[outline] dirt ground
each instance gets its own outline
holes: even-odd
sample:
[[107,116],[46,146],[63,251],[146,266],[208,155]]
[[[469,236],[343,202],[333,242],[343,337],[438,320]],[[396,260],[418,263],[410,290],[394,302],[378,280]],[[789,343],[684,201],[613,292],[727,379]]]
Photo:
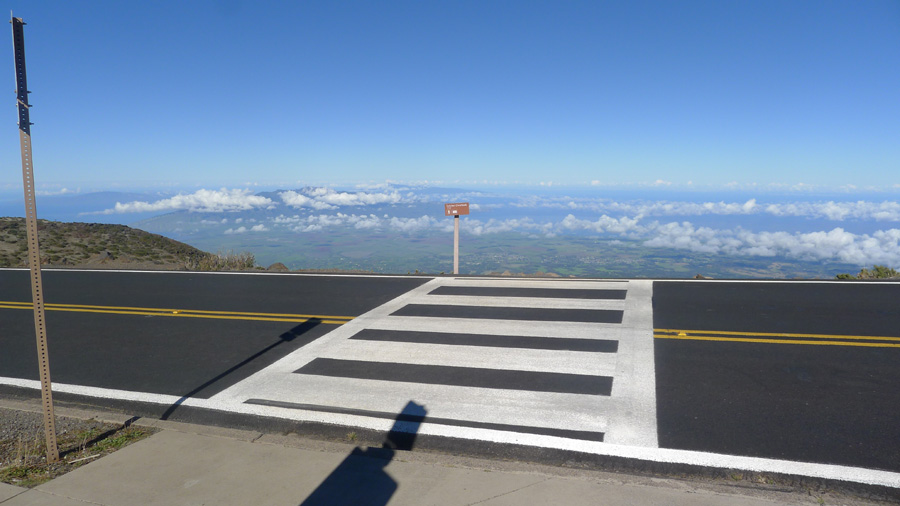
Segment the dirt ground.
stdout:
[[42,414],[4,408],[0,408],[0,481],[22,487],[34,487],[77,468],[127,445],[149,436],[156,431],[147,428],[105,423],[95,420],[85,420],[63,417],[56,417],[56,429],[60,461],[51,464],[47,463],[45,434]]

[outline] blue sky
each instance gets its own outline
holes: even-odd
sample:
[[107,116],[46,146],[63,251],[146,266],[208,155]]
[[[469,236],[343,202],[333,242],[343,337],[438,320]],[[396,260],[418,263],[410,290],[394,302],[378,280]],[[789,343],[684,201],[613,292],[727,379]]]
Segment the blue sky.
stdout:
[[[3,0],[3,5],[26,21],[26,47],[38,184],[96,189],[166,185],[206,187],[437,180],[446,185],[486,181],[565,184],[710,186],[807,185],[838,188],[847,185],[900,187],[900,1],[735,1],[537,2],[533,1],[249,2],[238,1],[58,2]],[[21,186],[10,37],[0,50],[9,69],[8,126],[0,141],[0,189]]]

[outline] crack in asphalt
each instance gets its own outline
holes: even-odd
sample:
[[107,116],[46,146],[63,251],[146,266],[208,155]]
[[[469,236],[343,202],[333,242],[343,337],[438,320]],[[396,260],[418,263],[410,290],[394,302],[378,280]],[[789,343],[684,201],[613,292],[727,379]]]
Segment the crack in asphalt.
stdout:
[[553,478],[549,477],[542,480],[521,487],[498,495],[483,499],[473,503],[468,504],[467,506],[474,506],[478,504],[482,504],[488,501],[517,492],[536,485],[549,481]]

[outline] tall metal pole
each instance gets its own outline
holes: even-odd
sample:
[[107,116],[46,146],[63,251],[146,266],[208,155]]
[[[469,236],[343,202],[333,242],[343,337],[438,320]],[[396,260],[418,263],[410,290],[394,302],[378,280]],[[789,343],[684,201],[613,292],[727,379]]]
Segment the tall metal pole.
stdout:
[[454,267],[453,274],[458,276],[459,272],[459,224],[460,216],[455,214],[454,219]]
[[29,109],[24,48],[24,23],[22,19],[12,17],[12,22],[15,62],[16,87],[19,121],[19,130],[26,215],[26,226],[28,246],[28,254],[33,301],[34,319],[39,366],[48,464],[59,460],[51,386],[44,306],[41,276],[41,266],[38,239],[36,203],[31,143]]

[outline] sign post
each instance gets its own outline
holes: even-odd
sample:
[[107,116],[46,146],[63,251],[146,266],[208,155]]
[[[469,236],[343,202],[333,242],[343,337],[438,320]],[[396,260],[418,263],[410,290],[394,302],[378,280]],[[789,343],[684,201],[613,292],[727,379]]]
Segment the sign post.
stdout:
[[469,215],[469,203],[445,203],[445,216],[454,216],[454,261],[453,274],[459,274],[459,217],[462,215]]
[[52,396],[43,297],[35,199],[35,192],[30,129],[30,120],[24,49],[24,21],[20,18],[12,18],[12,22],[15,62],[16,88],[19,119],[19,131],[26,216],[26,228],[28,247],[28,257],[32,289],[34,319],[38,357],[48,463],[58,462],[59,456]]

